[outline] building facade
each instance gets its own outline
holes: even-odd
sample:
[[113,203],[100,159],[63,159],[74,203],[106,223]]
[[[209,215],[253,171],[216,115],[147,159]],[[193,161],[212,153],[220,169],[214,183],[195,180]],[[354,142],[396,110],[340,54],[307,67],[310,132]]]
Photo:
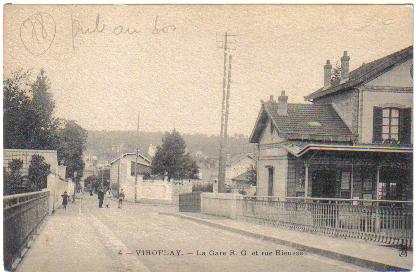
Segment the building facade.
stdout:
[[309,104],[291,104],[283,91],[277,102],[271,97],[269,101],[263,102],[253,131],[249,141],[258,145],[257,179],[257,195],[262,196],[335,198],[346,199],[412,200],[412,166],[413,147],[412,138],[413,134],[412,119],[413,95],[413,47],[409,47],[362,66],[350,72],[349,67],[350,58],[346,51],[341,59],[340,77],[335,77],[329,59],[324,67],[324,87],[305,97]]
[[143,181],[143,176],[150,175],[151,171],[151,162],[148,158],[141,154],[136,157],[136,153],[126,153],[110,162],[110,187],[114,188],[118,187],[123,189],[127,200],[133,201],[135,200],[136,180],[136,170],[138,182]]

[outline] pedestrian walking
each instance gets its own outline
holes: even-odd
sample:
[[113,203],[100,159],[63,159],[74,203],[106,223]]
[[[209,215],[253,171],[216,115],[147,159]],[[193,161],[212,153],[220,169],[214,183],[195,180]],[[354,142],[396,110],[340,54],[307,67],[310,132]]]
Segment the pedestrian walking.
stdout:
[[102,208],[104,199],[104,192],[102,188],[99,188],[98,191],[97,195],[98,193],[99,204],[99,208]]
[[118,203],[118,208],[122,208],[123,201],[125,197],[125,195],[123,189],[121,189],[121,190],[118,197],[119,202]]
[[66,205],[67,207],[69,197],[71,197],[67,194],[66,190],[63,195],[60,196],[63,198],[62,203],[63,206],[66,211]]
[[112,195],[111,196],[111,192],[110,189],[108,189],[105,195],[105,202],[106,208],[109,208],[110,206],[110,199]]

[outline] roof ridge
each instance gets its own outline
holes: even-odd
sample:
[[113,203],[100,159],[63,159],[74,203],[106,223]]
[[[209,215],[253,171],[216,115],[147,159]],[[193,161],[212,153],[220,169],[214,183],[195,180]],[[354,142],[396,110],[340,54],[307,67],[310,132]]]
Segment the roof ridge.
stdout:
[[[366,64],[364,64],[349,72],[350,78],[346,81],[342,83],[326,88],[322,87],[306,96],[305,95],[305,99],[313,99],[343,90],[343,89],[355,86],[365,81],[366,77],[372,74],[376,75],[390,67],[402,62],[407,59],[408,56],[413,56],[413,44],[407,47],[394,52],[389,54],[385,56],[374,60]],[[357,77],[352,79],[351,75]],[[391,62],[391,65],[385,66]],[[352,86],[347,85],[349,84],[352,85]],[[370,67],[373,65],[374,67]],[[382,70],[378,72],[378,70]],[[358,72],[362,72],[361,74]]]

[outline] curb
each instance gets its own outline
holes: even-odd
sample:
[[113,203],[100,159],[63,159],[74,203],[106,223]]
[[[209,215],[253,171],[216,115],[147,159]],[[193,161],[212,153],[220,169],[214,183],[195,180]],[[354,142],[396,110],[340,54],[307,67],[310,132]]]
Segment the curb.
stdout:
[[213,227],[236,233],[254,238],[277,243],[297,249],[303,251],[323,256],[328,258],[337,260],[352,264],[366,268],[379,271],[409,271],[412,269],[403,268],[365,259],[352,256],[345,254],[305,245],[293,242],[286,240],[264,235],[249,231],[243,230],[237,228],[231,227],[216,223],[210,221],[178,213],[173,213],[159,212],[160,216],[161,215],[173,216],[192,221]]

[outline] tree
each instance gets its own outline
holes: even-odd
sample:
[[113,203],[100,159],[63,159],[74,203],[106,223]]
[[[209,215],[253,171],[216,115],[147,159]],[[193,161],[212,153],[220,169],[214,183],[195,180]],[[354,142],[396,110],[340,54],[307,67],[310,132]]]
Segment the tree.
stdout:
[[176,178],[180,179],[185,178],[190,178],[196,176],[199,170],[196,164],[186,152],[186,145],[184,140],[180,134],[174,129],[171,133],[167,132],[164,136],[162,140],[162,145],[158,146],[154,157],[152,163],[152,170],[153,174],[158,174],[163,176],[167,175],[169,182],[172,178]]
[[37,78],[33,83],[29,83],[29,79],[30,75],[29,71],[19,70],[3,81],[3,109],[4,131],[4,148],[52,149],[54,149],[56,142],[55,131],[57,123],[53,116],[54,101],[50,92],[50,84],[48,79],[44,70],[41,70]]
[[334,69],[333,67],[331,78],[330,81],[331,81],[331,85],[335,85],[340,83],[341,77],[342,68],[341,67],[337,62]]
[[29,148],[30,129],[32,128],[31,120],[28,118],[31,114],[29,91],[26,87],[26,83],[28,78],[29,72],[20,70],[15,72],[8,78],[3,81],[3,126],[4,130],[3,143],[4,148]]
[[45,162],[45,158],[43,156],[39,155],[33,155],[29,167],[28,179],[29,179],[31,186],[31,191],[39,191],[47,187],[47,178],[50,173],[50,165]]
[[32,148],[37,149],[55,149],[57,143],[56,130],[59,124],[58,120],[53,117],[53,113],[55,105],[51,92],[50,83],[45,71],[42,68],[35,81],[31,85],[32,98],[31,103],[33,111],[33,115],[32,117],[36,122],[35,130],[33,131]]
[[21,193],[24,191],[22,190],[23,184],[23,178],[21,174],[21,169],[23,165],[23,160],[14,159],[9,163],[8,167],[9,171],[5,169],[3,169],[4,183],[4,195],[9,195],[14,194]]
[[189,154],[185,154],[182,159],[182,163],[179,175],[182,178],[194,179],[198,178],[199,168],[199,167],[196,162],[196,161],[193,160]]
[[67,166],[66,177],[69,178],[74,178],[74,173],[77,172],[75,179],[78,184],[80,176],[82,176],[85,164],[82,158],[83,152],[86,147],[87,135],[87,131],[80,126],[74,121],[61,120],[61,127],[57,130],[58,145],[57,149],[58,153],[58,160],[63,163]]

